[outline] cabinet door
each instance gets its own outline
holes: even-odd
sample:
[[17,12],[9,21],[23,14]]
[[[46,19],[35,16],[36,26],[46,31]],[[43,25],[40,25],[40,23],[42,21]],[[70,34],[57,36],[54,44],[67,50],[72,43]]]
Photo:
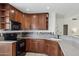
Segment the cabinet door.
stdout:
[[34,38],[34,40],[30,40],[30,51],[33,52],[37,52],[37,42],[35,40]]
[[26,23],[25,19],[25,15],[23,14],[21,14],[21,17],[23,18],[20,19],[21,23],[21,27],[24,31],[25,27],[25,21]]
[[22,23],[21,24],[21,29],[24,29],[24,24],[25,26],[24,21],[25,23],[23,13],[19,12],[19,15],[18,22]]
[[47,30],[48,28],[46,26],[46,22],[47,18],[46,20],[46,14],[39,14],[39,29],[42,30]]
[[30,39],[26,40],[26,51],[36,52],[40,53],[44,53],[44,40],[36,39],[33,40],[33,39],[28,40]]
[[58,51],[56,46],[48,46],[48,55],[53,56],[57,56],[58,55]]
[[27,39],[26,42],[26,51],[31,52],[35,52],[36,51],[36,47],[35,40],[29,39]]
[[26,18],[25,23],[25,29],[38,30],[47,30],[48,29],[47,25],[48,27],[47,20],[47,14],[28,14],[26,15],[25,16],[25,20]]
[[39,28],[39,23],[38,16],[39,15],[36,14],[32,15],[31,25],[31,29],[34,30],[38,30]]
[[50,56],[54,56],[55,54],[55,50],[53,49],[56,49],[52,46],[48,45],[46,45],[46,54]]
[[9,16],[10,20],[15,20],[15,8],[10,5],[9,6]]
[[42,53],[44,53],[44,40],[42,39],[43,40],[38,39],[37,42],[37,52]]
[[26,39],[26,52],[30,52],[30,39]]
[[26,14],[28,15],[26,15],[25,13],[24,18],[25,22],[22,22],[26,24],[24,25],[25,29],[24,27],[25,30],[30,30],[31,28],[31,15]]
[[44,42],[46,43],[45,46],[45,51],[47,55],[52,56],[57,56],[58,54],[58,46],[57,42],[53,41],[46,40],[48,41]]
[[18,21],[18,14],[19,16],[18,12],[19,13],[16,9],[15,11],[15,21]]
[[20,22],[21,17],[22,17],[19,11],[17,10],[15,10],[15,20],[18,22]]
[[23,13],[17,10],[15,12],[15,21],[16,21],[20,23],[21,23],[21,29],[24,29],[25,22],[24,24],[25,21],[24,20]]

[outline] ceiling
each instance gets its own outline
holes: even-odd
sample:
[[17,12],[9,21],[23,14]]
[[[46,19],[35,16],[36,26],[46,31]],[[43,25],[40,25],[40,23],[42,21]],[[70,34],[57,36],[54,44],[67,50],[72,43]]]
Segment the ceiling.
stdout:
[[78,14],[79,14],[79,3],[9,3],[18,9],[24,12],[25,13],[38,13],[42,12],[40,13],[45,12],[52,12],[52,11],[56,12],[59,17],[63,16],[66,17],[72,16]]

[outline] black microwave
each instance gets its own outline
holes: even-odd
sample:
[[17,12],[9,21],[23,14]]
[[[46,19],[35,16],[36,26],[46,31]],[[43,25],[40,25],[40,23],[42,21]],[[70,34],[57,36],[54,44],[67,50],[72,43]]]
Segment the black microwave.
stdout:
[[[4,40],[17,40],[17,33],[5,33],[4,36]],[[11,20],[11,25],[10,23],[11,27],[11,30],[20,30],[21,28],[21,23]]]
[[21,30],[21,23],[20,23],[16,21],[11,20],[11,30]]

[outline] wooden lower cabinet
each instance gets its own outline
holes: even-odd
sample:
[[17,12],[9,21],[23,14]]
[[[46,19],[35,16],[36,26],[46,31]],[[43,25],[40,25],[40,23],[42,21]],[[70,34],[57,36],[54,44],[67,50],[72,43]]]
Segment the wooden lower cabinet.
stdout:
[[45,40],[45,53],[50,56],[64,56],[64,55],[60,47],[60,46],[57,41],[47,40]]
[[63,56],[62,50],[61,49],[57,41],[48,40],[42,39],[27,39],[26,42],[26,51],[29,52],[42,53],[44,53],[50,56]]
[[46,40],[45,43],[45,53],[50,56],[58,56],[58,43],[56,41]]
[[36,52],[37,46],[37,45],[35,40],[30,40],[30,51],[32,52]]
[[30,50],[30,39],[26,39],[26,52],[29,52]]
[[58,45],[58,56],[64,56],[63,51],[61,49],[60,45]]
[[43,53],[44,51],[44,40],[36,39],[26,39],[26,51],[31,52]]
[[37,44],[38,48],[37,46],[37,52],[42,53],[44,53],[45,41],[43,38],[42,40],[40,39],[37,40]]
[[34,51],[35,49],[35,44],[33,40],[31,39],[26,39],[26,52],[36,52]]
[[16,56],[16,43],[0,43],[0,56]]

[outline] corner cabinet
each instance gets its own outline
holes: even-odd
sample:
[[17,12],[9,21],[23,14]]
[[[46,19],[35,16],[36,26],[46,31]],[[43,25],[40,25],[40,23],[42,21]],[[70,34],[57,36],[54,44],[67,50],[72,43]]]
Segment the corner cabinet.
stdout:
[[0,43],[0,56],[16,56],[16,43]]
[[46,40],[45,43],[45,50],[46,54],[48,54],[50,56],[58,56],[58,42],[49,40]]
[[24,14],[22,21],[23,21],[23,28],[26,30],[30,30],[31,28],[31,15],[27,14]]

